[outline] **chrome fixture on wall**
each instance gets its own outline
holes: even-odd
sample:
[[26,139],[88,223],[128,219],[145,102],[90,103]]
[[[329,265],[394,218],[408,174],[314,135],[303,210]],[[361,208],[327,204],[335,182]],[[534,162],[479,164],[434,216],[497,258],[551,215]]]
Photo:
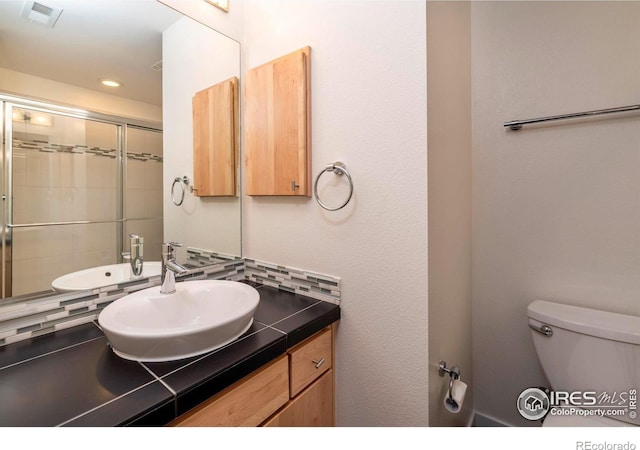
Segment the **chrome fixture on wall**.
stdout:
[[440,377],[445,377],[446,373],[450,376],[448,390],[444,397],[443,404],[446,410],[452,413],[456,414],[460,412],[466,394],[467,386],[465,383],[460,380],[460,376],[461,372],[459,367],[455,366],[450,369],[447,366],[446,361],[440,361],[438,368]]
[[[337,161],[328,165],[316,177],[314,185],[314,196],[319,205],[324,209],[328,211],[336,211],[345,207],[351,199],[354,187],[352,179],[344,164],[344,163]],[[332,172],[339,176],[346,175],[349,183],[349,188],[350,188],[348,196],[343,203],[336,207],[330,207],[321,201],[318,192],[318,182],[320,178],[325,172]],[[293,188],[293,181],[292,186]]]
[[[189,179],[186,175],[182,177],[175,177],[171,189],[171,197],[173,204],[177,206],[181,206],[184,200],[186,189],[188,185],[191,193],[192,193],[196,190],[192,185],[191,187]],[[180,187],[180,193],[176,197],[175,190],[176,185]]]
[[632,105],[628,106],[620,107],[596,110],[574,113],[552,116],[523,120],[512,120],[503,124],[504,127],[509,127],[510,130],[515,131],[521,130],[523,125],[533,124],[559,120],[571,119],[576,118],[597,116],[609,114],[631,112],[640,110],[640,105]]

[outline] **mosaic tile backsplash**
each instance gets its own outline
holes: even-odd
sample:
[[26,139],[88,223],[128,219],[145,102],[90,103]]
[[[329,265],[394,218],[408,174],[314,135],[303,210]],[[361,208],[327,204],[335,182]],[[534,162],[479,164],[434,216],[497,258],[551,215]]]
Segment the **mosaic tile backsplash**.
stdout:
[[249,259],[245,259],[245,279],[261,284],[268,285],[286,291],[336,304],[340,304],[341,293],[340,290],[340,278],[282,266],[271,263],[262,262]]
[[[0,306],[0,347],[5,345],[50,333],[96,320],[100,312],[110,303],[132,292],[159,285],[160,276],[148,278],[76,293],[62,293],[58,294],[44,293],[39,297],[28,296],[22,302],[18,296],[9,304]],[[193,267],[179,280],[220,279],[236,281],[247,280],[266,285],[290,292],[340,305],[340,278],[249,259],[244,259],[193,248],[187,248],[188,264]]]

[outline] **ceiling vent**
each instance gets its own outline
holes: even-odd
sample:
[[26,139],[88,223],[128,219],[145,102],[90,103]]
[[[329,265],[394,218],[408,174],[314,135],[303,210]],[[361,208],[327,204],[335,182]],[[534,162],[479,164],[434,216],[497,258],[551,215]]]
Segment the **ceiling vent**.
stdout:
[[40,2],[34,1],[25,1],[21,16],[22,17],[34,23],[52,28],[55,24],[62,12],[62,8],[51,5],[46,5]]
[[162,60],[159,61],[151,66],[152,69],[157,72],[161,72],[162,70]]

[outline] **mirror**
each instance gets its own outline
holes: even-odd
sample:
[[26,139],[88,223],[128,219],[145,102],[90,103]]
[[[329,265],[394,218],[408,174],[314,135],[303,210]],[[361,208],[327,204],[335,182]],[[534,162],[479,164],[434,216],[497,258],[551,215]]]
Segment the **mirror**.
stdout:
[[[19,268],[25,281],[13,295],[23,295],[41,291],[57,277],[71,271],[122,262],[121,252],[129,251],[129,233],[144,237],[144,262],[158,261],[161,241],[180,241],[185,247],[178,254],[179,263],[206,265],[207,257],[188,261],[186,246],[233,257],[241,257],[240,197],[195,197],[186,184],[183,203],[177,207],[171,200],[171,185],[177,177],[193,180],[193,150],[192,98],[197,92],[226,79],[240,76],[240,43],[154,0],[125,1],[121,0],[57,0],[53,3],[10,0],[0,2],[0,93],[20,99],[30,99],[60,106],[61,110],[43,111],[41,105],[5,102],[6,112],[14,115],[12,143],[20,140],[24,148],[12,152],[18,163],[6,158],[2,173],[12,174],[6,180],[12,191],[5,227],[5,256],[4,265],[9,271],[8,286]],[[53,119],[53,129],[36,122],[35,111]],[[118,88],[99,85],[98,80],[109,77],[122,82]],[[49,178],[57,178],[65,186],[31,186]],[[47,205],[53,216],[31,212],[37,202]],[[126,147],[127,156],[119,169],[117,152]],[[68,142],[69,130],[80,130],[80,137]],[[67,256],[69,248],[85,250],[81,256]],[[57,20],[51,19],[59,6],[62,10]],[[34,203],[35,187],[43,194]],[[103,177],[107,185],[95,185]],[[36,271],[39,262],[45,269]],[[68,207],[69,217],[62,214]]]

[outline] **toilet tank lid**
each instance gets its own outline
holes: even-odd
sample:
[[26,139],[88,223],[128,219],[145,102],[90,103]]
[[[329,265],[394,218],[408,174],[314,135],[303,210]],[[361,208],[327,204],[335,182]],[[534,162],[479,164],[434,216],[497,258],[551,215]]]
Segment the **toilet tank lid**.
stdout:
[[640,317],[621,314],[563,304],[540,300],[536,300],[528,306],[528,317],[549,325],[553,325],[568,330],[584,334],[622,342],[640,345]]

